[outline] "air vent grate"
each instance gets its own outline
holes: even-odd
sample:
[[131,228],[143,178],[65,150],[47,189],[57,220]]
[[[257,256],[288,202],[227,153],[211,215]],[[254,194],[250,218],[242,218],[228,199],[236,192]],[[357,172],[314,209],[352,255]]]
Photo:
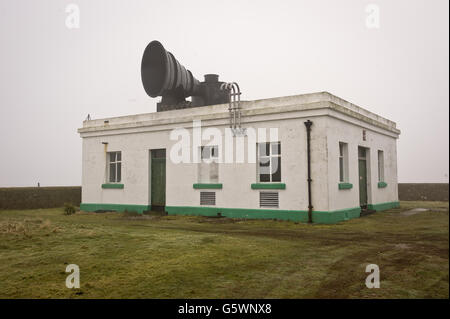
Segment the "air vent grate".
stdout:
[[216,205],[216,193],[214,192],[200,192],[200,205]]
[[269,207],[274,208],[272,207],[278,208],[279,206],[279,193],[277,192],[260,192],[260,207]]

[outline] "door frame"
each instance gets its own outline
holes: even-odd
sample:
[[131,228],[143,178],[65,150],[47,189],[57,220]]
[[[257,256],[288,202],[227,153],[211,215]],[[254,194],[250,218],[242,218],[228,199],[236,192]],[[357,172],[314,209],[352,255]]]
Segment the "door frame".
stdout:
[[[166,167],[166,158],[167,154],[165,148],[156,148],[154,149],[150,149],[149,152],[149,166],[148,183],[149,187],[148,188],[149,192],[148,193],[148,200],[152,210],[160,210],[165,211],[166,199],[167,182]],[[152,169],[153,159],[155,158],[164,158],[164,205],[162,206],[156,206],[152,205]],[[164,151],[164,157],[155,157],[154,155],[155,151]]]
[[[369,203],[370,196],[369,192],[370,178],[370,149],[364,146],[358,146],[358,174],[359,204],[361,208],[366,209]],[[360,161],[364,161],[366,182],[364,187],[365,191],[366,203],[362,203],[361,200],[361,190],[362,192],[361,184]],[[360,149],[364,149],[365,152],[364,157],[360,157]]]

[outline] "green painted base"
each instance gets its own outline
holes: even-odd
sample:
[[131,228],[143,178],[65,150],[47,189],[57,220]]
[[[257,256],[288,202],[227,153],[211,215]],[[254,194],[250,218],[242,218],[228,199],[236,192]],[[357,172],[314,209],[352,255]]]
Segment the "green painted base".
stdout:
[[398,201],[394,201],[396,202],[390,202],[375,204],[368,204],[368,209],[370,209],[378,211],[382,211],[394,208],[398,208],[400,205]]
[[313,222],[315,223],[328,224],[332,224],[360,217],[361,210],[360,206],[355,208],[353,208],[331,211],[313,211]]
[[[292,210],[251,209],[231,208],[207,207],[175,206],[166,206],[165,209],[169,215],[183,215],[206,216],[216,216],[220,215],[226,217],[232,218],[253,219],[271,219],[286,220],[298,222],[308,222],[308,211]],[[320,224],[332,224],[360,217],[361,207],[330,211],[313,211],[313,222]],[[80,210],[91,212],[100,211],[135,212],[140,213],[151,210],[151,205],[114,204],[80,203]],[[399,201],[376,204],[369,204],[367,209],[372,209],[377,211],[381,211],[399,207]]]
[[124,211],[132,212],[136,212],[141,214],[145,211],[147,211],[151,210],[151,206],[149,205],[140,205],[118,204],[108,204],[88,203],[81,203],[80,206],[80,210],[85,211],[91,212],[100,211],[107,211],[126,212]]
[[[222,216],[231,218],[254,219],[271,219],[286,220],[298,222],[308,222],[308,211],[284,210],[256,209],[226,208],[210,207],[171,206],[166,206],[166,212],[170,215],[183,215],[206,216],[218,216],[219,213]],[[354,208],[329,212],[313,211],[313,222],[323,224],[331,224],[350,219],[360,217],[361,208]]]

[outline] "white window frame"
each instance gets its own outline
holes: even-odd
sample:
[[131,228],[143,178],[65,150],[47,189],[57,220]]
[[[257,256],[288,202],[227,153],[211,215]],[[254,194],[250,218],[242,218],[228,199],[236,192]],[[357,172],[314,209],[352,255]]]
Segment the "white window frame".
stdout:
[[[338,166],[339,182],[341,183],[345,183],[349,182],[349,178],[348,157],[348,143],[343,142],[339,142],[339,157]],[[342,176],[341,173],[341,160],[342,162]]]
[[[199,147],[200,157],[200,162],[198,168],[198,183],[219,183],[219,169],[218,165],[219,159],[219,149],[218,145],[207,145]],[[205,170],[206,164],[209,168],[208,172],[209,170],[208,180],[202,179],[202,175],[201,173],[204,168]],[[211,174],[214,164],[217,168],[217,179],[211,179]]]
[[[208,145],[204,146],[201,146],[200,149],[200,157],[203,163],[204,162],[206,163],[211,162],[217,162],[219,158],[219,154],[218,145]],[[207,156],[207,157],[205,156],[206,154]]]
[[[112,152],[107,152],[107,183],[113,184],[117,183],[121,183],[122,171],[122,165],[121,167],[122,162],[122,158],[121,151],[116,151]],[[111,165],[115,164],[115,179],[111,181],[110,169]],[[120,167],[120,172],[121,170],[120,179],[117,178],[118,174],[117,174],[119,165]],[[115,154],[115,161],[111,162],[111,154]],[[118,156],[117,157],[118,153],[120,156],[120,160],[117,160]]]
[[382,150],[378,150],[378,181],[381,182],[385,182],[384,167],[384,151]]
[[[260,183],[280,183],[282,180],[282,173],[280,173],[280,180],[278,181],[273,181],[272,163],[273,163],[272,159],[275,158],[279,158],[280,168],[281,171],[281,143],[282,142],[278,141],[276,142],[267,142],[257,143],[257,182]],[[261,159],[268,159],[269,161],[269,181],[261,181],[260,162]],[[261,156],[260,153],[260,145],[263,145],[262,144],[266,145],[269,144],[269,154],[267,155]],[[276,144],[280,145],[279,150],[280,148],[279,154],[274,154],[272,150],[272,145],[277,145]]]

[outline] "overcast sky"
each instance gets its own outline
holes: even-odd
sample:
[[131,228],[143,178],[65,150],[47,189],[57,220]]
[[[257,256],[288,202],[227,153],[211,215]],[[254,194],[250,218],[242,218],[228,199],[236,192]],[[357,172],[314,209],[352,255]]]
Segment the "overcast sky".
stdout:
[[[418,1],[305,0],[287,1],[222,1],[76,0],[72,1],[52,0],[0,0],[0,186],[32,186],[40,182],[42,186],[81,184],[81,139],[76,131],[89,112],[94,119],[155,111],[157,99],[149,98],[141,85],[140,66],[143,50],[151,40],[158,39],[201,81],[204,73],[218,73],[221,80],[239,82],[245,100],[327,91],[395,122],[402,133],[398,142],[398,169],[400,182],[448,182],[449,152],[449,33],[448,0]],[[76,3],[80,10],[80,28],[71,30],[66,25],[66,5]],[[367,28],[367,4],[377,4],[379,9],[379,28]]]

